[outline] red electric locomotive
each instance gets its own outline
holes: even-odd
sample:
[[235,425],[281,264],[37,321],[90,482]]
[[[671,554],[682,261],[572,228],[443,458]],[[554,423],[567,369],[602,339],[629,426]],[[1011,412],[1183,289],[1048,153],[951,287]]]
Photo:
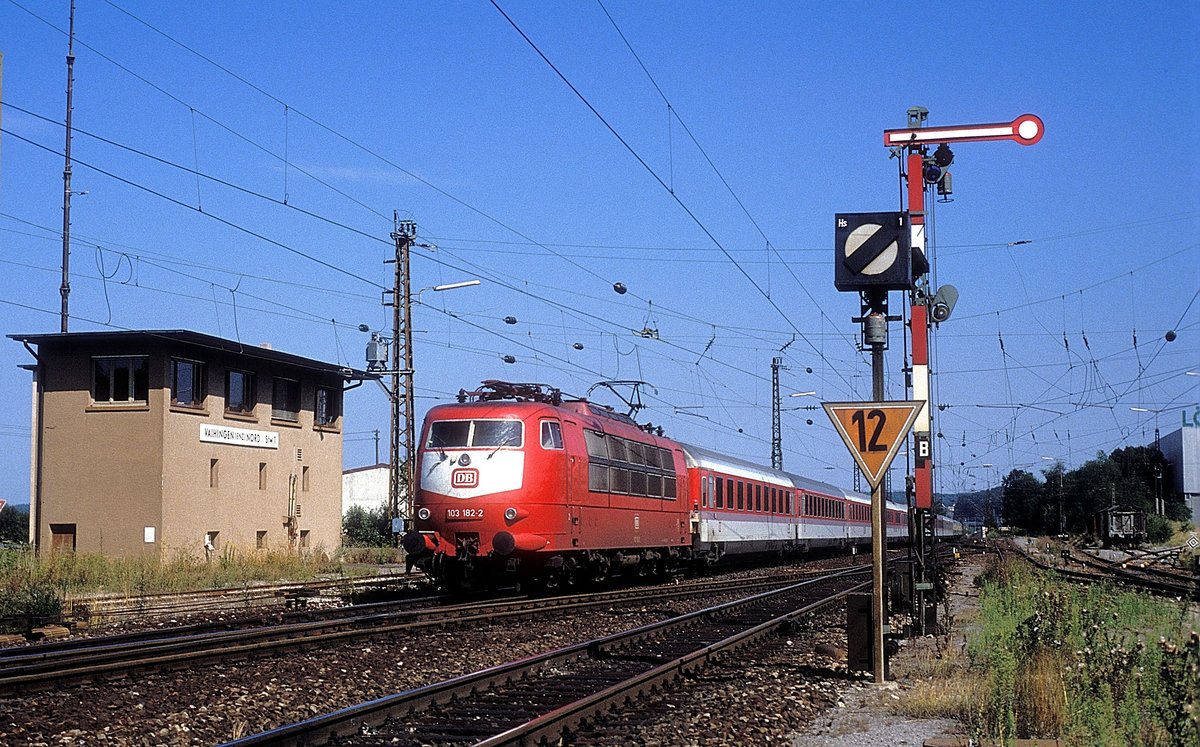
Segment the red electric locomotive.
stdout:
[[[729,553],[802,551],[811,547],[856,545],[869,543],[869,497],[792,474],[763,467],[663,438],[611,409],[582,399],[564,400],[559,390],[539,385],[486,381],[478,392],[460,392],[459,403],[432,407],[423,426],[416,464],[415,528],[403,537],[403,547],[415,563],[441,583],[452,588],[501,585],[535,579],[546,588],[579,580],[600,580],[625,573],[651,574],[672,571],[691,563],[710,563]],[[906,539],[907,521],[904,507],[887,503],[888,539]]]

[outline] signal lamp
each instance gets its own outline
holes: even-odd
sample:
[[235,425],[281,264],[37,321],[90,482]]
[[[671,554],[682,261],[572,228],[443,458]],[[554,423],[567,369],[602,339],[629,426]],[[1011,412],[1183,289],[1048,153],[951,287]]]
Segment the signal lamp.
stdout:
[[933,155],[933,162],[939,167],[943,169],[951,164],[954,159],[954,155],[951,149],[944,143],[938,146]]
[[926,183],[936,183],[941,179],[942,173],[941,167],[931,162],[926,162],[923,168],[923,178]]

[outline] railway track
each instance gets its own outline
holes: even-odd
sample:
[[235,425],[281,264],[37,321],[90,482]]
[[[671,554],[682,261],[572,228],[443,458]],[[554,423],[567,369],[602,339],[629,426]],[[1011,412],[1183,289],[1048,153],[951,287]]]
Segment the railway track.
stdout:
[[1024,548],[1014,544],[1019,553],[1036,567],[1053,572],[1065,579],[1085,583],[1093,583],[1106,580],[1143,589],[1157,594],[1200,601],[1200,583],[1193,577],[1158,569],[1143,568],[1126,563],[1102,559],[1065,544],[1066,554],[1060,556],[1066,563],[1079,565],[1086,571],[1046,562]]
[[470,744],[488,747],[511,744],[555,744],[600,714],[667,684],[717,658],[732,656],[802,617],[840,601],[848,593],[870,587],[869,566],[824,574],[779,588],[630,630],[364,703],[227,743],[226,747],[248,747],[252,745],[445,745]]
[[236,610],[248,611],[267,606],[305,607],[309,601],[339,600],[383,589],[409,589],[424,578],[423,574],[417,573],[411,575],[389,574],[320,580],[303,583],[249,585],[235,588],[211,589],[133,596],[124,594],[102,595],[75,598],[68,601],[72,619],[90,624],[108,624],[148,616],[181,616],[206,612]]
[[254,658],[362,637],[399,634],[419,628],[456,626],[492,620],[544,614],[547,610],[580,611],[613,605],[658,602],[669,599],[782,586],[813,575],[815,571],[793,571],[764,577],[702,580],[663,587],[647,587],[543,598],[517,597],[483,602],[448,604],[445,597],[431,597],[304,613],[312,619],[234,629],[205,625],[75,640],[0,650],[0,693],[41,689],[89,681],[118,679],[143,670],[181,669],[220,660]]

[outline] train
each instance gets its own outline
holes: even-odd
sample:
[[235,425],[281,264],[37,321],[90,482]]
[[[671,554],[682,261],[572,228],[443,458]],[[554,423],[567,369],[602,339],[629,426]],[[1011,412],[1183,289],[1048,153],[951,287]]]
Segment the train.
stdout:
[[[457,403],[433,406],[423,422],[416,457],[412,528],[400,539],[409,561],[448,588],[463,590],[527,584],[548,589],[628,575],[664,575],[751,554],[795,555],[819,548],[846,548],[870,545],[870,496],[674,440],[610,407],[579,398],[569,398],[548,385],[489,380],[473,391],[460,390]],[[886,535],[891,544],[907,541],[909,525],[906,507],[888,500],[885,511]],[[934,532],[941,536],[962,535],[961,523],[937,515]]]

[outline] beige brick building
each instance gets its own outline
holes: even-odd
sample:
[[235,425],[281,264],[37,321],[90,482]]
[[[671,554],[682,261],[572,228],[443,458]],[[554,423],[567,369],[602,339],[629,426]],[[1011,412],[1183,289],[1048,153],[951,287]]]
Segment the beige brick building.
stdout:
[[65,549],[116,556],[170,556],[177,551],[196,555],[257,549],[336,550],[340,543],[342,492],[342,393],[371,375],[355,370],[194,332],[173,330],[14,335],[35,356],[31,469],[31,537],[39,553]]

